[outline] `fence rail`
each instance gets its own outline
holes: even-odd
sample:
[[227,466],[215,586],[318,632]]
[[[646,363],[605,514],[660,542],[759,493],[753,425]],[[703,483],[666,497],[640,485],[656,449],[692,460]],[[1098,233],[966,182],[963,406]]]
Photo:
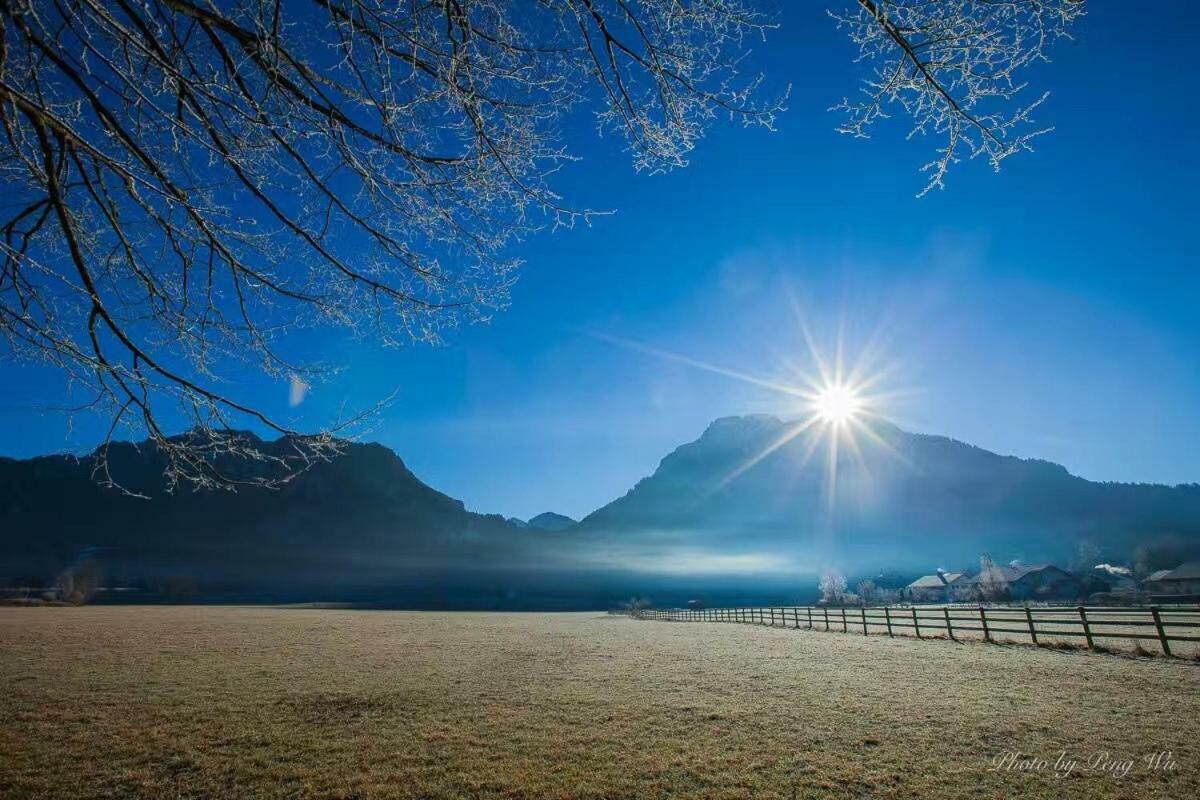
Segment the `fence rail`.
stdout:
[[1165,656],[1172,656],[1171,642],[1200,642],[1200,635],[1191,635],[1200,625],[1200,606],[1154,606],[1143,608],[1092,606],[1001,607],[950,605],[946,606],[817,607],[797,606],[708,608],[704,609],[642,609],[632,612],[632,616],[644,619],[689,622],[716,622],[754,624],[862,634],[914,635],[918,638],[943,637],[958,641],[960,633],[981,634],[984,641],[994,642],[996,633],[1028,637],[1034,645],[1042,645],[1047,638],[1067,637],[1083,638],[1090,649],[1100,649],[1097,639],[1120,639],[1157,642]]

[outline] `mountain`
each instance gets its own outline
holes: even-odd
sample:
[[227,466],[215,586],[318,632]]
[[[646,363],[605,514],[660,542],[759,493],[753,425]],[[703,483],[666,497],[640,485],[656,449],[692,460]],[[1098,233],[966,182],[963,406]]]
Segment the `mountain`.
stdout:
[[554,532],[558,532],[566,530],[577,524],[577,521],[567,516],[553,512],[544,512],[533,517],[525,523],[527,527],[539,530]]
[[[151,594],[189,592],[203,595],[340,596],[384,589],[402,593],[433,585],[450,573],[463,575],[525,558],[517,529],[499,516],[470,513],[461,502],[422,483],[391,450],[376,444],[347,444],[341,457],[319,463],[277,488],[242,487],[235,491],[164,491],[162,454],[152,445],[121,444],[111,446],[108,459],[113,478],[130,491],[148,495],[146,500],[100,486],[93,474],[96,457],[50,456],[21,461],[0,457],[0,582],[41,585],[82,558],[100,564],[107,582],[138,585]],[[268,456],[287,456],[292,446],[286,438],[258,444]],[[270,466],[244,464],[223,466],[253,475],[268,475]]]
[[[634,595],[680,603],[702,594],[709,601],[780,603],[812,598],[817,573],[831,565],[853,575],[969,568],[985,550],[1001,563],[1014,559],[1070,565],[1083,544],[1096,561],[1130,564],[1141,550],[1143,567],[1169,567],[1200,555],[1200,487],[1093,483],[1049,462],[998,455],[948,438],[910,433],[879,423],[840,445],[836,469],[831,468],[826,431],[762,415],[717,419],[696,441],[678,447],[628,493],[578,521],[547,512],[525,522],[469,511],[463,503],[421,482],[395,453],[378,444],[346,444],[342,456],[313,466],[277,488],[245,487],[235,491],[164,491],[162,454],[152,445],[113,444],[108,457],[114,479],[146,500],[103,487],[94,479],[95,457],[49,456],[25,460],[0,458],[0,586],[46,586],[55,581],[130,589],[123,600],[285,601],[334,600],[414,607],[513,608],[598,608]],[[221,471],[249,477],[271,475],[270,462],[222,462]],[[296,447],[285,438],[258,444],[267,454],[283,457]]]
[[976,562],[981,551],[990,551],[997,559],[1047,560],[1067,564],[1084,544],[1112,561],[1129,562],[1139,547],[1195,550],[1200,542],[1200,487],[1091,483],[1050,462],[1004,456],[944,437],[909,433],[887,424],[872,421],[850,441],[839,439],[837,467],[830,469],[828,429],[758,415],[716,419],[698,440],[682,446],[664,458],[655,472],[621,497],[584,518],[576,531],[582,536],[617,541],[636,537],[643,547],[647,539],[721,562],[734,557],[780,569],[817,569],[823,564],[839,564],[848,570],[960,567]]

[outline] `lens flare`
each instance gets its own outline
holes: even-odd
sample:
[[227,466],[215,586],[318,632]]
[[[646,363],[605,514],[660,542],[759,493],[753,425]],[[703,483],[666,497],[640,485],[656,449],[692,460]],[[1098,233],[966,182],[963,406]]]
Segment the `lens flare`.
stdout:
[[807,358],[786,359],[784,374],[770,377],[752,375],[744,371],[605,334],[593,333],[595,337],[657,358],[697,368],[776,393],[795,414],[776,437],[753,452],[712,484],[711,491],[720,491],[765,460],[799,440],[803,443],[791,449],[797,467],[802,469],[819,450],[825,451],[825,493],[829,511],[836,505],[839,470],[847,457],[869,477],[867,448],[906,461],[879,431],[880,426],[892,423],[885,410],[890,400],[904,392],[880,392],[881,384],[890,383],[900,362],[885,361],[880,336],[876,334],[854,358],[848,360],[840,326],[831,352],[819,348],[793,298],[797,324],[807,350]]
[[840,384],[834,384],[823,387],[817,394],[813,402],[813,411],[824,422],[835,425],[844,425],[854,420],[863,410],[864,404],[862,399],[853,387]]

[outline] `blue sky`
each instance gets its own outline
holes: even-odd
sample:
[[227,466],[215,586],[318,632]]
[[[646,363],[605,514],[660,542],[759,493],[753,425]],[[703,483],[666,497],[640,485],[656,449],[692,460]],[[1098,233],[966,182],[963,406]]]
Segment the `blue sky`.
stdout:
[[[579,516],[625,492],[672,448],[699,435],[713,418],[731,414],[796,412],[786,396],[612,342],[612,336],[751,374],[778,378],[807,356],[789,294],[818,338],[829,341],[841,320],[849,351],[875,334],[893,370],[885,386],[902,392],[882,410],[908,429],[948,435],[998,452],[1048,458],[1091,480],[1200,482],[1200,276],[1196,255],[1197,116],[1190,37],[1200,16],[1191,4],[1171,3],[1137,14],[1127,4],[1093,3],[1073,42],[1060,43],[1032,80],[1053,93],[1038,117],[1058,129],[994,175],[985,163],[958,164],[943,191],[915,198],[934,140],[905,141],[903,119],[881,126],[869,142],[838,135],[828,107],[857,88],[853,52],[816,4],[789,4],[778,31],[753,56],[775,87],[792,83],[792,97],[775,133],[719,123],[699,146],[688,169],[653,177],[635,174],[615,141],[599,141],[581,126],[571,145],[584,160],[564,171],[556,187],[577,205],[617,210],[586,228],[542,234],[521,247],[525,266],[510,307],[490,324],[452,331],[445,347],[387,350],[332,339],[305,346],[346,367],[335,382],[316,386],[299,409],[287,411],[287,387],[235,372],[233,386],[307,427],[397,389],[397,398],[368,436],[395,449],[421,478],[479,510],[523,517],[549,509]],[[41,370],[0,363],[0,453],[15,456],[92,448],[103,432],[101,421],[38,411],[62,395],[54,375]]]

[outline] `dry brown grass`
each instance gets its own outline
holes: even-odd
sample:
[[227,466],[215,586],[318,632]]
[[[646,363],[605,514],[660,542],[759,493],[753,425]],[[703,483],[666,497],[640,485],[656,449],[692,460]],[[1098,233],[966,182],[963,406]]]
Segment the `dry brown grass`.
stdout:
[[[719,798],[1198,797],[1200,789],[1200,666],[1190,660],[1140,659],[1092,653],[724,625],[644,622],[598,614],[461,614],[248,608],[0,608],[0,796],[7,798],[147,797],[396,798]],[[1071,777],[991,770],[992,759],[1008,750],[1054,759],[1063,750],[1083,760],[1101,752],[1138,761],[1124,778],[1080,766]],[[1140,758],[1169,750],[1177,766],[1169,772],[1148,771]]]

